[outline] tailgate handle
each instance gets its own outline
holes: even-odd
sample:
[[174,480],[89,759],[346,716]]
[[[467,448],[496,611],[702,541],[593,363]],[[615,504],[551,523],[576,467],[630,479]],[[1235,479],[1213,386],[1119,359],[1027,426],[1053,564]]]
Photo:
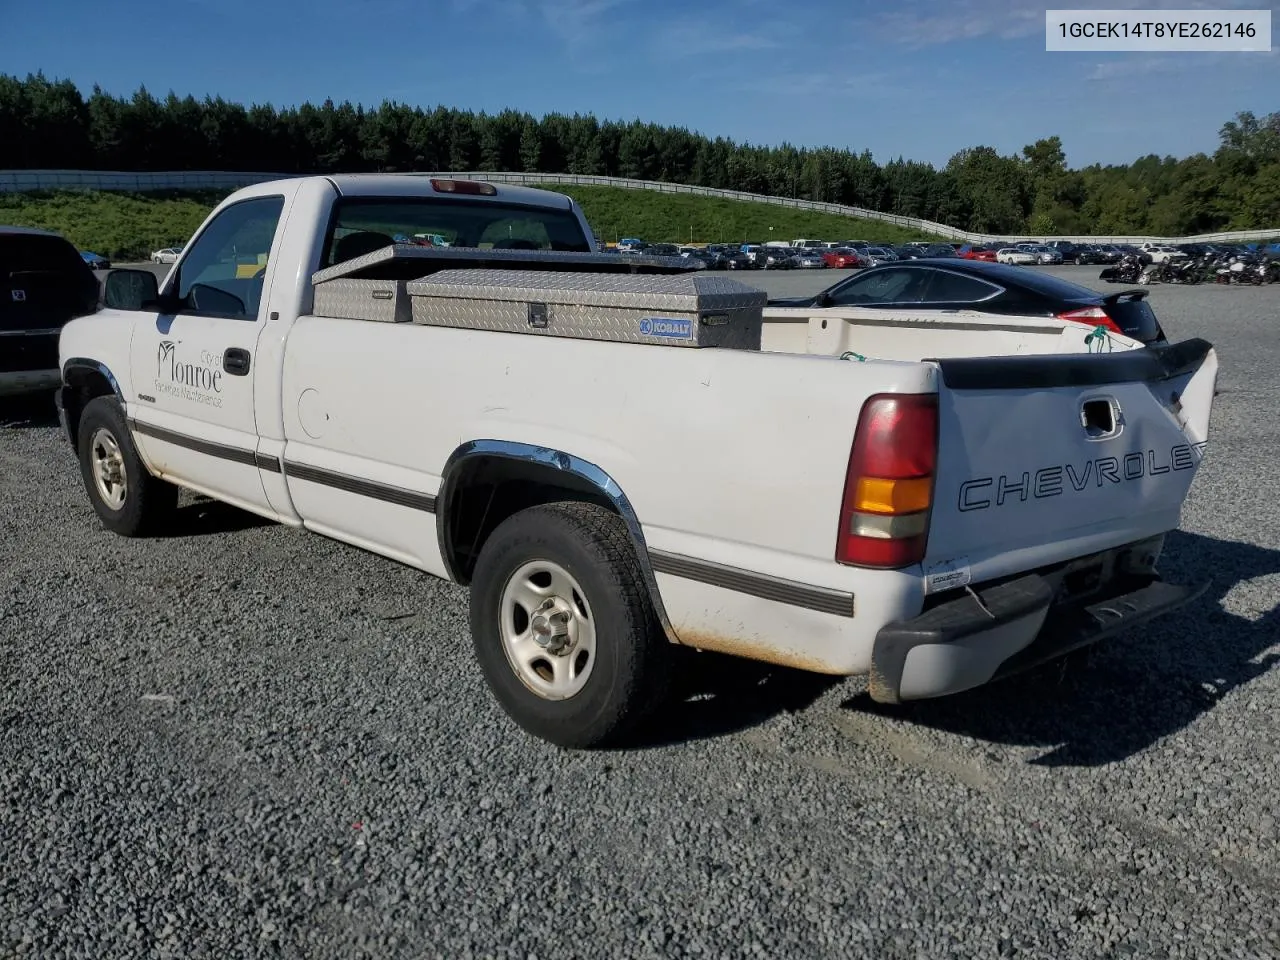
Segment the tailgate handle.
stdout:
[[1088,439],[1093,440],[1109,439],[1119,433],[1123,423],[1121,411],[1117,401],[1109,396],[1085,400],[1082,404],[1080,418]]

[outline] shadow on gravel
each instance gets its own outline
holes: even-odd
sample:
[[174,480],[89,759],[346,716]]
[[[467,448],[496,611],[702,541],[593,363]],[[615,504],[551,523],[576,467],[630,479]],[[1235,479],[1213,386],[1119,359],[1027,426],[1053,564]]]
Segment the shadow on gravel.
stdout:
[[826,691],[847,678],[810,673],[715,653],[676,648],[678,679],[670,701],[634,740],[620,748],[631,750],[645,749],[728,735],[763,723],[780,713],[802,711],[810,706]]
[[52,393],[45,392],[37,394],[0,398],[0,429],[22,429],[56,427],[58,423],[57,409],[54,402]]
[[997,743],[1049,748],[1031,763],[1044,766],[1097,766],[1124,760],[1193,722],[1233,690],[1252,681],[1280,662],[1280,654],[1262,654],[1280,641],[1280,606],[1254,621],[1225,612],[1221,600],[1239,582],[1280,572],[1280,551],[1179,532],[1169,534],[1160,567],[1164,578],[1173,582],[1192,582],[1210,577],[1214,582],[1195,604],[1141,628],[1064,659],[983,688],[945,698],[900,705],[879,705],[864,694],[844,702],[845,707]]
[[175,512],[172,523],[158,536],[162,539],[215,535],[246,530],[272,525],[273,521],[222,502],[201,497],[190,502],[180,505]]

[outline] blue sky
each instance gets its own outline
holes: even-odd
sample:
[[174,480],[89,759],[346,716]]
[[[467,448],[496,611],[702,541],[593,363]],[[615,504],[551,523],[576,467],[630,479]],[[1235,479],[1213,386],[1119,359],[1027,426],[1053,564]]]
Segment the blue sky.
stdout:
[[[1239,110],[1280,111],[1280,43],[1269,53],[1098,54],[1045,52],[1044,5],[1007,0],[410,0],[163,0],[158,3],[0,0],[0,72],[69,78],[88,91],[96,81],[111,93],[128,94],[142,84],[159,96],[170,91],[284,105],[327,98],[377,105],[383,99],[493,111],[509,106],[534,113],[586,111],[602,118],[648,120],[756,143],[869,149],[880,163],[899,155],[942,165],[956,150],[985,143],[1007,154],[1043,136],[1061,135],[1070,166],[1127,161],[1148,153],[1182,155],[1216,148],[1218,128]],[[1264,8],[1264,2],[1059,2],[1053,8]]]

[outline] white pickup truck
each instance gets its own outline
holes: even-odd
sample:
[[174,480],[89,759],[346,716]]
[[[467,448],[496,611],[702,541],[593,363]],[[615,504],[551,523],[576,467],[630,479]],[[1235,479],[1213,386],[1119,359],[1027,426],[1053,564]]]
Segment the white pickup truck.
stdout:
[[[601,254],[582,212],[568,197],[532,189],[412,175],[353,175],[280,180],[237,191],[210,213],[161,284],[147,271],[117,271],[107,278],[104,309],[68,323],[61,333],[59,407],[93,507],[107,528],[129,537],[164,528],[180,486],[470,586],[473,648],[493,695],[523,729],[561,746],[592,746],[625,737],[664,697],[676,644],[837,675],[868,675],[871,696],[890,703],[968,690],[1180,606],[1201,588],[1164,583],[1155,571],[1164,533],[1175,528],[1207,439],[1218,359],[1203,339],[1146,346],[1117,337],[1101,353],[1088,326],[1056,321],[1025,325],[787,316],[767,321],[765,293],[684,260]],[[423,233],[446,237],[447,247],[392,242]]]

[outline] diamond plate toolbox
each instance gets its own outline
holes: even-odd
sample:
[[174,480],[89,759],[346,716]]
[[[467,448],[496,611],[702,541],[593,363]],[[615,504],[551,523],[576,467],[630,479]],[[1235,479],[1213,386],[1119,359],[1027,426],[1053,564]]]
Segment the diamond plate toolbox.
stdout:
[[410,301],[405,291],[405,281],[393,280],[339,278],[314,285],[312,313],[316,316],[346,319],[406,323],[411,321]]
[[413,322],[428,325],[573,338],[690,347],[716,347],[759,350],[763,314],[767,293],[729,278],[696,273],[681,275],[647,275],[461,269],[443,271],[406,284]]

